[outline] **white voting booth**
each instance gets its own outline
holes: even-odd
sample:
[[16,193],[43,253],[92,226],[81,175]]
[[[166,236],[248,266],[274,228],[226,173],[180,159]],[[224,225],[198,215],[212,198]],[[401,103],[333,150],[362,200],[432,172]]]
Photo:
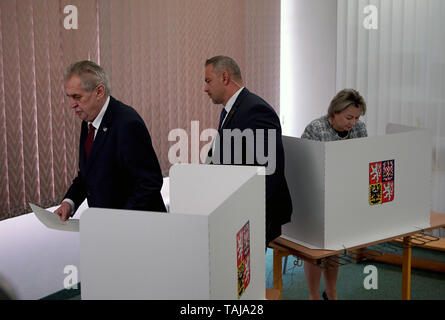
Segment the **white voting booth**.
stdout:
[[82,299],[265,299],[265,177],[263,168],[253,167],[190,165],[174,165],[170,171],[170,213],[145,212],[91,208],[84,212],[80,220],[80,259],[81,291]]
[[397,235],[412,232],[430,226],[430,211],[432,147],[432,137],[426,130],[391,124],[386,127],[387,135],[339,141],[324,142],[288,137],[283,137],[286,159],[286,177],[290,190],[294,209],[291,222],[283,226],[283,233],[282,237],[313,249],[320,248],[337,250],[388,238]]

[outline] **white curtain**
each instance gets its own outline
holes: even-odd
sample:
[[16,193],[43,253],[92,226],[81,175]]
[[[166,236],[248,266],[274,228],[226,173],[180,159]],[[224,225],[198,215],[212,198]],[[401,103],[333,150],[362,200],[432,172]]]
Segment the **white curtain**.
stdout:
[[[445,43],[443,35],[445,28],[445,0],[338,0],[337,20],[337,73],[336,86],[337,90],[348,87],[357,88],[363,95],[369,107],[365,118],[370,136],[384,134],[386,124],[390,122],[419,127],[428,128],[433,136],[432,210],[445,213]],[[371,14],[371,9],[378,14]],[[443,229],[441,236],[445,236]]]

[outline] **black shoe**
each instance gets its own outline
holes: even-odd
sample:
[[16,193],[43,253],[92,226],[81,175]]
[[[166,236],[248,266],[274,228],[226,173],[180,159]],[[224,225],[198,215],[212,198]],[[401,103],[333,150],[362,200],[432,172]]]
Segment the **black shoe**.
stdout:
[[322,296],[323,300],[329,300],[328,297],[325,290],[324,292],[323,290]]

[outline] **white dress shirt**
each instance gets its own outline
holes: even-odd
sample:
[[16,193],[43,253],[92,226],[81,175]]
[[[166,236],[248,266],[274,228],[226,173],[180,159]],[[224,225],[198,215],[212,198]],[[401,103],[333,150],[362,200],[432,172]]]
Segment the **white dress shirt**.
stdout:
[[[224,108],[226,111],[227,112],[221,124],[221,129],[223,125],[237,98],[241,92],[244,88],[245,87],[242,87],[229,99]],[[216,135],[214,139],[213,138],[212,149],[212,154],[214,154],[214,150],[216,138]],[[207,160],[209,160],[208,158]]]
[[244,88],[245,87],[241,87],[228,101],[225,106],[225,109],[227,113],[222,123],[221,122],[221,127],[222,127],[225,121],[235,102],[240,93]]

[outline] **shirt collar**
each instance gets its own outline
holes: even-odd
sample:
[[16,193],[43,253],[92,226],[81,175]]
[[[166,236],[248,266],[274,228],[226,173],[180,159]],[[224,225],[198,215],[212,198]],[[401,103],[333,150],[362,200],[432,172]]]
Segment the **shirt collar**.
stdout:
[[92,123],[92,124],[96,130],[99,128],[102,121],[104,115],[106,111],[109,104],[110,98],[110,96],[109,95],[101,110],[98,115],[94,120],[93,122],[88,122],[88,125]]
[[227,114],[229,113],[235,102],[237,98],[241,92],[244,88],[245,87],[241,87],[228,101],[225,107],[226,112],[227,110]]

